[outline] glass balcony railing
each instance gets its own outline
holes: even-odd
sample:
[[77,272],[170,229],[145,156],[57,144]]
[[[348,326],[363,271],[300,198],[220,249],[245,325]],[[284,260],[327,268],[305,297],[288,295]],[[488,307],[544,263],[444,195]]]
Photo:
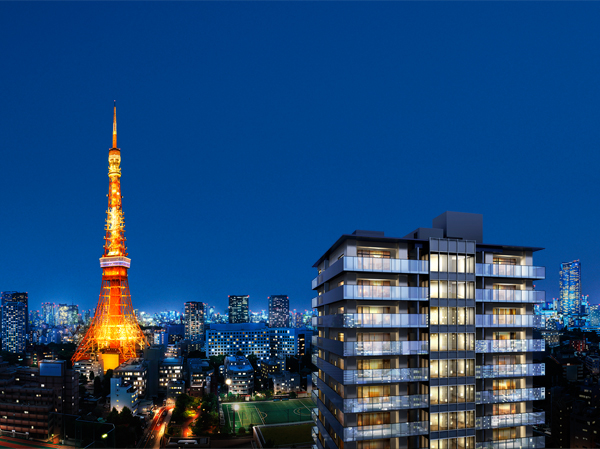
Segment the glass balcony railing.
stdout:
[[428,395],[409,395],[405,396],[373,397],[366,398],[343,399],[343,413],[356,413],[382,411],[400,410],[409,409],[425,408],[429,406],[429,399]]
[[476,342],[475,349],[476,353],[491,353],[514,352],[540,352],[545,351],[545,339],[529,339],[527,340],[477,340]]
[[317,389],[313,389],[311,393],[311,397],[315,405],[317,405],[318,394],[318,390]]
[[318,372],[312,372],[311,377],[312,377],[312,381],[313,385],[317,386]]
[[532,412],[530,413],[513,414],[503,415],[497,415],[476,417],[476,429],[480,430],[528,425],[537,425],[545,423],[545,412]]
[[371,258],[363,257],[343,257],[344,271],[356,271],[379,272],[399,273],[422,274],[427,274],[429,271],[428,261],[419,260],[397,259]]
[[479,327],[544,327],[545,320],[543,316],[539,315],[496,315],[490,314],[488,315],[476,315],[476,326]]
[[318,410],[315,406],[315,408],[312,408],[311,413],[311,417],[314,423],[317,424],[318,418]]
[[536,437],[530,437],[484,442],[476,442],[475,449],[541,449],[545,448],[545,436],[540,436]]
[[487,264],[486,264],[476,263],[476,276],[503,277],[511,277],[529,279],[545,279],[545,267],[518,265]]
[[317,317],[319,325],[327,327],[362,328],[410,327],[412,328],[421,327],[427,327],[429,320],[429,314],[385,314],[368,313],[364,314],[342,314],[326,315]]
[[[319,434],[318,428],[317,426],[313,426],[311,429],[311,435],[315,443],[317,443],[318,439],[318,432]],[[312,412],[311,413],[312,415]]]
[[345,285],[337,288],[343,288],[344,299],[380,299],[403,300],[427,300],[429,296],[429,289],[425,287],[415,287],[387,286]]
[[315,365],[316,367],[317,363],[317,358],[318,358],[317,354],[312,354],[311,356],[311,360],[314,366]]
[[527,290],[508,290],[486,289],[476,289],[476,302],[502,302],[525,303],[545,303],[545,291]]
[[429,342],[425,341],[370,341],[368,342],[343,342],[343,356],[367,356],[390,355],[406,355],[429,354]]
[[361,384],[386,383],[420,381],[428,381],[429,373],[429,368],[396,368],[394,369],[380,369],[358,370],[343,370],[343,381],[344,385]]
[[476,366],[475,373],[476,378],[499,378],[514,377],[537,376],[545,376],[545,363],[539,363],[537,364],[525,364],[503,365],[492,365]]
[[542,388],[533,388],[486,391],[477,391],[475,395],[475,400],[477,404],[487,404],[504,403],[524,401],[532,401],[545,399],[545,388],[541,387]]
[[429,434],[429,421],[421,421],[423,422],[400,423],[353,427],[348,427],[344,428],[343,438],[345,442],[349,441],[372,440],[370,439],[390,438]]

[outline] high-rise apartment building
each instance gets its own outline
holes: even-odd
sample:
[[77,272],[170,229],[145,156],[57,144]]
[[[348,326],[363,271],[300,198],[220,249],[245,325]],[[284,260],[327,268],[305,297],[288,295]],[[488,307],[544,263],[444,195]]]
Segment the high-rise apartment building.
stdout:
[[240,323],[249,323],[249,295],[245,295],[237,296],[231,295],[233,296],[229,296],[229,307],[228,311],[229,315],[229,323],[233,324]]
[[274,328],[285,328],[289,327],[289,297],[286,295],[273,295],[268,298],[268,317],[269,327]]
[[28,294],[21,292],[2,292],[1,296],[2,306],[1,332],[2,336],[2,350],[14,353],[25,353],[28,325]]
[[533,351],[544,351],[544,340],[533,340],[533,328],[541,317],[533,315],[534,304],[545,302],[545,292],[534,291],[533,281],[545,278],[545,268],[533,266],[533,254],[541,248],[483,243],[482,215],[446,212],[433,220],[433,228],[420,228],[402,238],[389,238],[382,232],[356,231],[350,235],[343,235],[314,263],[319,275],[311,283],[317,295],[312,301],[319,314],[312,321],[319,333],[313,339],[315,350],[312,360],[319,370],[313,374],[315,409],[313,435],[317,448],[340,449],[398,449],[402,448],[463,449],[544,448],[544,437],[534,436],[532,426],[545,423],[545,414],[533,410],[533,401],[545,398],[544,388],[533,388],[533,376],[545,375],[544,364],[533,364]]
[[50,326],[54,326],[55,324],[54,313],[54,304],[52,303],[42,303],[42,322]]
[[186,302],[185,304],[184,323],[185,325],[184,338],[193,341],[203,340],[204,336],[204,325],[205,323],[204,306],[203,302]]
[[560,312],[564,315],[576,316],[580,315],[581,293],[581,264],[579,260],[561,264],[560,277]]

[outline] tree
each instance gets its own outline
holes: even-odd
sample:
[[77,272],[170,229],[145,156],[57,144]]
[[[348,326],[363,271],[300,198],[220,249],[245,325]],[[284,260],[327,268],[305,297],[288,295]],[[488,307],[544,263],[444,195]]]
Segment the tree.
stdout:
[[297,398],[297,393],[293,391],[289,393],[289,395],[290,399],[294,399]]
[[246,433],[246,429],[244,427],[240,427],[238,430],[238,433],[241,435],[245,435]]
[[116,425],[120,424],[120,415],[115,406],[113,408],[107,417],[107,422],[109,422]]
[[95,375],[93,371],[90,371],[89,377],[89,381],[94,381],[95,377]]

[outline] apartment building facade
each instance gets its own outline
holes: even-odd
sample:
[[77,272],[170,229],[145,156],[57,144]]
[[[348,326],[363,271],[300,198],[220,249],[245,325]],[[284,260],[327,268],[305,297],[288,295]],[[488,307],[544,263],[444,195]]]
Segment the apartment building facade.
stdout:
[[316,447],[332,449],[399,449],[403,448],[468,449],[544,448],[544,437],[533,437],[533,425],[545,423],[545,414],[533,410],[533,401],[545,398],[544,388],[533,388],[533,376],[545,375],[544,365],[533,362],[533,352],[544,350],[544,340],[533,339],[533,329],[541,318],[533,314],[534,304],[545,302],[544,292],[534,290],[534,281],[545,277],[545,269],[533,265],[533,254],[542,248],[483,244],[482,215],[446,212],[433,220],[433,228],[419,228],[402,238],[388,238],[382,232],[358,231],[340,237],[314,265],[319,274],[311,284],[317,295],[312,302],[318,313],[312,322],[319,334],[313,337],[313,361],[319,370],[313,374],[314,421],[313,436]]

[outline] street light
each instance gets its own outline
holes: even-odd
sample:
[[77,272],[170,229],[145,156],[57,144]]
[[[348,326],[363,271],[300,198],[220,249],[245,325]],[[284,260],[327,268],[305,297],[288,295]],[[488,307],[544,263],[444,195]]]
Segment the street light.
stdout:
[[230,386],[232,382],[231,379],[226,379],[225,382],[228,387],[228,395],[230,392]]
[[239,410],[239,404],[234,404],[233,409],[234,410],[233,415],[233,430],[234,436],[236,432],[235,429],[235,412]]

